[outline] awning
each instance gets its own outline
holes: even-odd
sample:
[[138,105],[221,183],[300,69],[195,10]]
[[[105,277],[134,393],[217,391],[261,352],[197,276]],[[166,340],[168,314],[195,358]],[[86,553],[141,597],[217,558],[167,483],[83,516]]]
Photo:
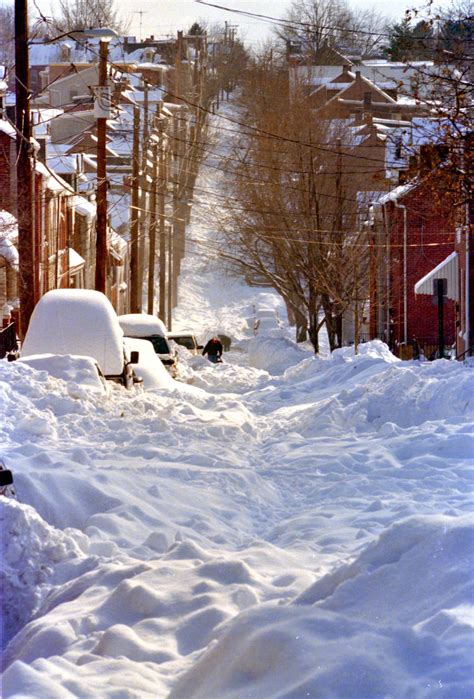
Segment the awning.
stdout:
[[444,260],[415,284],[415,294],[421,294],[434,295],[434,281],[440,279],[447,279],[447,297],[456,301],[459,299],[459,283],[458,260],[458,254],[454,251]]

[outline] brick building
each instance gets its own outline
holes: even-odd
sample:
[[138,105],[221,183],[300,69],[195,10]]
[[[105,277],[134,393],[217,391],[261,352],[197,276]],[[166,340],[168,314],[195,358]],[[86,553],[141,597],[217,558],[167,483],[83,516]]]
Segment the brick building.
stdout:
[[[376,209],[374,244],[377,267],[372,280],[370,331],[372,337],[384,337],[394,352],[403,358],[411,357],[413,337],[417,340],[419,346],[429,355],[436,349],[438,340],[438,311],[436,303],[431,295],[415,293],[415,284],[442,262],[453,251],[455,242],[456,212],[448,178],[444,178],[438,173],[401,186],[379,199]],[[447,297],[444,306],[444,335],[446,345],[454,345],[456,338],[456,323],[459,319],[459,308],[455,299]]]

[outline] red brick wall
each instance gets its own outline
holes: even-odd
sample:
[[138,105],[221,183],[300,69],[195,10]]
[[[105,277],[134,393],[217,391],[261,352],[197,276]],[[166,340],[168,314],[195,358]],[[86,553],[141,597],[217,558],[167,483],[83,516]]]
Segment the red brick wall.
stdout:
[[[430,343],[430,339],[436,344],[438,329],[438,310],[430,295],[415,295],[414,287],[417,282],[447,257],[454,250],[454,226],[450,199],[447,194],[442,203],[435,202],[431,189],[421,187],[402,198],[399,203],[407,206],[407,339],[417,338],[421,345]],[[404,259],[403,248],[404,236],[403,211],[395,207],[393,203],[389,203],[386,207],[391,234],[391,275],[390,306],[392,310],[393,328],[393,338],[396,343],[404,342]],[[447,300],[444,307],[444,321],[445,343],[452,344],[455,340],[455,301]]]

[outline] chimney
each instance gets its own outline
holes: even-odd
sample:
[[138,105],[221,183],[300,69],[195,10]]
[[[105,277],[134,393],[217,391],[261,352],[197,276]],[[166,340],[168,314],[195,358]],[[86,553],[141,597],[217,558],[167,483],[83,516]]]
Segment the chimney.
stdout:
[[409,157],[408,172],[408,179],[413,179],[418,173],[418,159],[416,155],[410,155]]
[[420,147],[420,161],[419,166],[420,172],[420,176],[423,176],[427,174],[432,170],[435,163],[434,149],[432,144],[427,144]]
[[39,143],[39,150],[36,155],[37,159],[44,164],[47,164],[47,144],[49,140],[49,136],[45,134],[35,136],[35,140]]
[[363,103],[364,111],[367,112],[371,112],[372,110],[372,93],[370,92],[364,92],[363,97]]
[[355,71],[356,81],[360,82],[361,80],[361,72],[359,71]]

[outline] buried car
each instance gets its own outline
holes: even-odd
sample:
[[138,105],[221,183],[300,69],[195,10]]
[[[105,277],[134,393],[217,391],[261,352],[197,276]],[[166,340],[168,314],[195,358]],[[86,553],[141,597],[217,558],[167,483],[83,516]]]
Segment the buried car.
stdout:
[[96,394],[107,394],[108,388],[105,378],[96,360],[88,356],[42,354],[40,355],[32,355],[18,358],[18,362],[29,366],[38,371],[45,371],[51,376],[67,382],[69,386],[70,393],[76,393],[79,395],[90,392]]
[[145,390],[159,389],[164,388],[172,388],[176,385],[169,373],[154,350],[152,343],[145,339],[125,337],[124,340],[130,351],[137,351],[139,354],[139,361],[135,368],[135,372],[143,381],[143,386]]
[[167,338],[173,341],[179,345],[184,347],[196,355],[203,349],[203,345],[199,345],[194,334],[191,332],[185,331],[179,332],[167,333]]
[[120,325],[126,337],[147,340],[152,344],[155,352],[173,378],[176,378],[177,354],[171,348],[167,338],[166,325],[157,317],[152,315],[136,313],[122,315],[118,317]]
[[95,290],[75,289],[54,289],[42,296],[34,309],[20,353],[21,358],[44,354],[67,355],[81,355],[93,358],[97,363],[106,379],[119,383],[130,389],[137,382],[132,365],[137,363],[139,358],[136,353],[130,353],[124,344],[123,333],[113,306],[104,294]]

